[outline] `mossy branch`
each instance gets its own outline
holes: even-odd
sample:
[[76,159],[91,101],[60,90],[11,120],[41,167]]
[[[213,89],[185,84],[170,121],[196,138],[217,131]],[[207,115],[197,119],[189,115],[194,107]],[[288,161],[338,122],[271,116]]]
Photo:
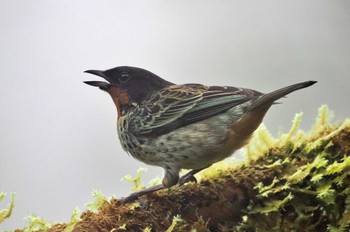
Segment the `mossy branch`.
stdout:
[[290,132],[279,139],[273,138],[263,126],[258,130],[254,139],[247,148],[248,161],[236,167],[221,167],[215,166],[203,172],[200,183],[190,183],[180,187],[178,186],[141,197],[136,203],[124,204],[116,199],[99,201],[96,212],[89,210],[83,212],[75,224],[56,224],[48,231],[64,231],[69,226],[71,231],[178,231],[332,231],[347,231],[350,227],[350,120],[345,120],[341,125],[330,125],[328,119],[330,114],[327,107],[321,107],[318,118],[310,134],[298,131],[301,115],[297,115]]

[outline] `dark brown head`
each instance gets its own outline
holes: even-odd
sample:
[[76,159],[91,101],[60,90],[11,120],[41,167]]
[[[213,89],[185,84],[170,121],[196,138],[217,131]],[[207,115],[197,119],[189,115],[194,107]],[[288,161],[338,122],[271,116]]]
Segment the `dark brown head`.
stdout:
[[108,82],[100,81],[85,81],[86,84],[98,87],[102,90],[108,92],[111,96],[118,110],[119,117],[121,116],[126,109],[134,105],[138,105],[151,94],[172,84],[172,83],[167,81],[148,71],[140,68],[126,66],[123,66],[103,71],[95,70],[88,70],[84,72],[88,73],[93,74],[103,78]]

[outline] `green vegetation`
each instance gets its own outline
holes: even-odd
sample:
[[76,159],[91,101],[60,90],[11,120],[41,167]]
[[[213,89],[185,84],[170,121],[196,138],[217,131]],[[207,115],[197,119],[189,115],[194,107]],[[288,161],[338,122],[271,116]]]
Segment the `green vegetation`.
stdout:
[[[6,209],[0,210],[0,224],[4,221],[11,216],[12,211],[14,207],[14,195],[13,192],[11,195],[11,199],[10,204],[8,209]],[[0,193],[0,203],[6,196],[6,194],[4,193]]]

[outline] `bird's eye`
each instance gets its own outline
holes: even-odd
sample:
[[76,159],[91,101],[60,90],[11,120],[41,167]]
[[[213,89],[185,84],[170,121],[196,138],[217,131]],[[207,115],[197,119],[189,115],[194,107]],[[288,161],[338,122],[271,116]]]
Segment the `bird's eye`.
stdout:
[[130,79],[130,75],[127,73],[122,73],[119,79],[120,82],[125,82],[129,80]]

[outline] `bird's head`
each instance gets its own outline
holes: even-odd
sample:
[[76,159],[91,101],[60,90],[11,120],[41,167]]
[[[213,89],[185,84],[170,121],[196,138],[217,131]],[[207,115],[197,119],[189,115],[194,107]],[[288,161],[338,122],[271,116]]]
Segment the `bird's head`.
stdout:
[[93,74],[103,78],[108,82],[102,81],[85,81],[86,84],[93,86],[98,87],[102,90],[108,92],[111,96],[117,108],[119,116],[123,113],[124,110],[130,107],[141,104],[143,100],[151,94],[172,84],[172,83],[167,81],[148,71],[140,68],[126,66],[122,66],[103,71],[97,70],[88,70],[84,72],[88,73]]

